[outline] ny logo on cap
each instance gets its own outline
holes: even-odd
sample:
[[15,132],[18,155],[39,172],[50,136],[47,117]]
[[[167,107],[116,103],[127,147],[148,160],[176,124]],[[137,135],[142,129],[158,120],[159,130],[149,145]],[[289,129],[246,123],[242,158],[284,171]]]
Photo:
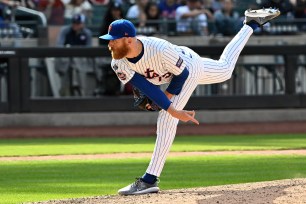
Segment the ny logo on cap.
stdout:
[[128,33],[125,32],[125,36],[128,36]]

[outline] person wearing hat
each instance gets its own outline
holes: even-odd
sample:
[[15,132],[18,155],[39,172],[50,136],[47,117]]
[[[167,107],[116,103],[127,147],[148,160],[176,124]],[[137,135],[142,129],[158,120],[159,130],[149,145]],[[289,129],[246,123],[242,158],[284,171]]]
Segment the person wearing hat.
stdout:
[[[245,11],[245,20],[244,25],[234,38],[228,44],[221,55],[219,60],[215,60],[203,58],[188,47],[175,45],[163,39],[154,37],[136,36],[136,30],[134,26],[130,21],[123,19],[113,21],[109,26],[108,33],[99,37],[100,39],[109,40],[108,46],[112,57],[111,67],[119,79],[123,84],[130,83],[143,94],[138,94],[148,98],[144,100],[144,109],[152,111],[159,111],[156,131],[157,137],[153,154],[148,167],[144,175],[131,184],[117,191],[121,195],[134,195],[150,193],[155,193],[159,191],[158,180],[164,166],[166,158],[175,137],[178,121],[199,123],[195,116],[195,111],[183,110],[198,84],[210,84],[223,82],[230,79],[240,53],[255,29],[281,14],[277,9],[272,9],[249,10]],[[169,84],[164,92],[157,86],[163,84]]]
[[240,29],[242,25],[242,20],[241,22],[239,12],[235,11],[234,4],[234,0],[223,0],[222,5],[222,9],[217,11],[214,13],[215,19],[216,33],[225,36],[232,36],[236,34]]
[[[55,58],[55,68],[59,75],[60,75],[61,81],[60,96],[81,96],[88,95],[90,91],[86,82],[89,76],[87,73],[93,72],[93,68],[88,65],[92,64],[91,59],[83,57],[73,57],[71,58]],[[60,47],[92,47],[92,33],[89,29],[85,27],[85,16],[82,14],[78,14],[73,17],[71,25],[64,26],[60,31],[57,40],[56,45]]]
[[[102,34],[106,33],[108,30],[108,26],[115,20],[116,20],[120,19],[124,17],[124,12],[121,4],[117,2],[111,2],[108,4],[108,8],[105,13],[99,33]],[[107,45],[107,41],[100,39],[99,42],[100,45]]]
[[81,14],[76,14],[78,15],[73,16],[71,25],[64,26],[60,31],[57,40],[56,45],[59,46],[63,46],[67,47],[72,46],[85,46],[89,47],[92,46],[92,31],[85,27],[85,15]]

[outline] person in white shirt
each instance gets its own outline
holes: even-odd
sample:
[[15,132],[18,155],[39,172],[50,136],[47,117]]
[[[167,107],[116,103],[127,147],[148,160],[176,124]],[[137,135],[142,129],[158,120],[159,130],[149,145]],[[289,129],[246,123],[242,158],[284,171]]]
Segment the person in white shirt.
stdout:
[[90,3],[86,0],[74,0],[66,1],[61,0],[65,3],[65,10],[64,15],[65,21],[70,22],[76,14],[84,14],[88,20],[91,19],[92,11],[92,7]]
[[149,1],[147,0],[136,0],[136,4],[130,7],[127,12],[126,18],[131,20],[136,19],[137,19],[142,15],[140,14],[144,13],[145,8]]
[[202,8],[202,4],[200,0],[187,0],[186,5],[182,6],[179,6],[176,10],[177,32],[180,34],[205,35],[208,35],[207,22],[207,14],[208,10]]

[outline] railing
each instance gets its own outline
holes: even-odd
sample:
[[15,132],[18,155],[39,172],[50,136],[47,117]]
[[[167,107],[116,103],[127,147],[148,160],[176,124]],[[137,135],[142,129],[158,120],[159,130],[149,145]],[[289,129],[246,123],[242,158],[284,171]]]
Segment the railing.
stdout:
[[[295,35],[301,33],[306,33],[306,18],[302,19],[276,19],[272,21],[262,29],[258,29],[255,33],[257,35]],[[174,19],[160,19],[156,20],[149,20],[146,22],[152,26],[146,26],[141,27],[137,26],[140,20],[131,20],[137,27],[137,33],[145,35],[153,35],[155,34],[171,36],[177,36],[181,35],[177,30],[177,21]],[[215,21],[208,20],[208,30],[210,35],[220,35],[216,31],[215,25]],[[89,25],[89,27],[92,31],[94,36],[100,35],[100,29],[101,25]],[[194,24],[199,24],[200,22],[193,21]],[[156,30],[156,28],[157,27],[160,29]],[[193,35],[197,35],[194,32]],[[241,23],[242,26],[242,20]]]
[[37,16],[40,20],[40,25],[43,27],[47,27],[47,20],[45,15],[44,14],[44,13],[31,9],[25,7],[19,6],[17,6],[16,10],[19,11],[25,12],[25,13]]
[[[75,58],[80,57],[84,59],[110,59],[109,50],[105,47],[98,48],[7,48],[0,50],[0,56],[1,60],[0,65],[0,112],[12,113],[17,112],[77,112],[100,111],[132,111],[137,110],[132,107],[133,100],[131,95],[124,95],[108,96],[104,95],[62,96],[55,90],[57,85],[54,73],[54,66],[50,65],[51,61],[58,58]],[[240,59],[247,57],[256,56],[260,59],[268,55],[277,56],[281,56],[284,61],[280,63],[276,62],[269,64],[269,70],[278,69],[281,64],[283,71],[282,81],[283,91],[279,93],[275,92],[270,94],[262,93],[251,93],[235,91],[234,89],[237,85],[240,73],[234,73],[232,79],[224,84],[233,87],[232,91],[225,94],[218,94],[225,88],[221,84],[205,86],[200,86],[196,91],[187,105],[187,108],[200,109],[220,109],[275,108],[306,108],[306,89],[302,91],[297,90],[296,78],[298,77],[297,72],[298,66],[305,70],[305,62],[299,61],[298,58],[305,55],[305,45],[281,45],[277,46],[246,46],[241,54]],[[209,56],[213,58],[218,58],[224,49],[224,46],[203,46],[199,47],[190,47],[202,56]],[[267,67],[264,61],[256,61],[251,63],[240,61],[235,70],[245,70],[252,73],[260,67]],[[42,73],[43,81],[38,87],[33,81],[37,75],[32,73],[37,72]],[[208,94],[196,94],[203,87],[209,87],[210,90],[214,90],[217,85],[217,92],[212,91]],[[49,90],[49,94],[35,94],[33,90],[43,88],[44,85]],[[44,66],[40,67],[39,63],[32,63],[33,59],[38,59],[42,60]],[[117,83],[119,79],[115,79],[109,83]],[[280,80],[276,75],[275,80]]]
[[[5,6],[4,10],[8,10],[9,15],[5,16],[6,21],[0,27],[0,38],[18,39],[19,38],[33,38],[31,37],[40,38],[46,38],[47,25],[48,27],[46,16],[42,12],[20,6],[15,1],[0,0],[0,4]],[[14,44],[10,46],[20,46]]]
[[[259,29],[254,33],[259,35],[263,34],[268,35],[294,35],[302,32],[306,32],[306,18],[302,19],[287,19],[279,18],[281,19],[276,19],[265,25],[263,29]],[[178,22],[174,19],[161,19],[157,20],[148,20],[147,23],[152,26],[137,27],[138,33],[146,35],[154,34],[173,35],[181,35],[177,30],[177,26]],[[215,26],[215,21],[209,20],[208,19],[207,23],[209,34],[213,35],[218,34]],[[202,22],[195,20],[191,24],[198,25]],[[137,26],[139,22],[137,19],[133,21]],[[198,33],[194,33],[191,35],[195,35]],[[241,20],[241,27],[242,25],[242,18]],[[158,28],[158,30],[155,29]]]

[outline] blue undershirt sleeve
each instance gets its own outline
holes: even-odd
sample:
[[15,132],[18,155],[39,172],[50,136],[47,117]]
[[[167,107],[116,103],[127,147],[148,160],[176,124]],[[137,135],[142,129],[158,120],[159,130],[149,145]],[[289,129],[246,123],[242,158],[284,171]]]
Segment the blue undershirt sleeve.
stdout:
[[181,91],[184,84],[189,75],[189,72],[187,68],[185,68],[180,75],[174,75],[169,85],[166,90],[171,94],[178,95]]
[[171,102],[163,92],[156,86],[148,81],[141,75],[135,72],[134,76],[131,78],[130,83],[136,87],[141,91],[148,97],[153,101],[161,108],[165,110],[167,110],[171,104]]

